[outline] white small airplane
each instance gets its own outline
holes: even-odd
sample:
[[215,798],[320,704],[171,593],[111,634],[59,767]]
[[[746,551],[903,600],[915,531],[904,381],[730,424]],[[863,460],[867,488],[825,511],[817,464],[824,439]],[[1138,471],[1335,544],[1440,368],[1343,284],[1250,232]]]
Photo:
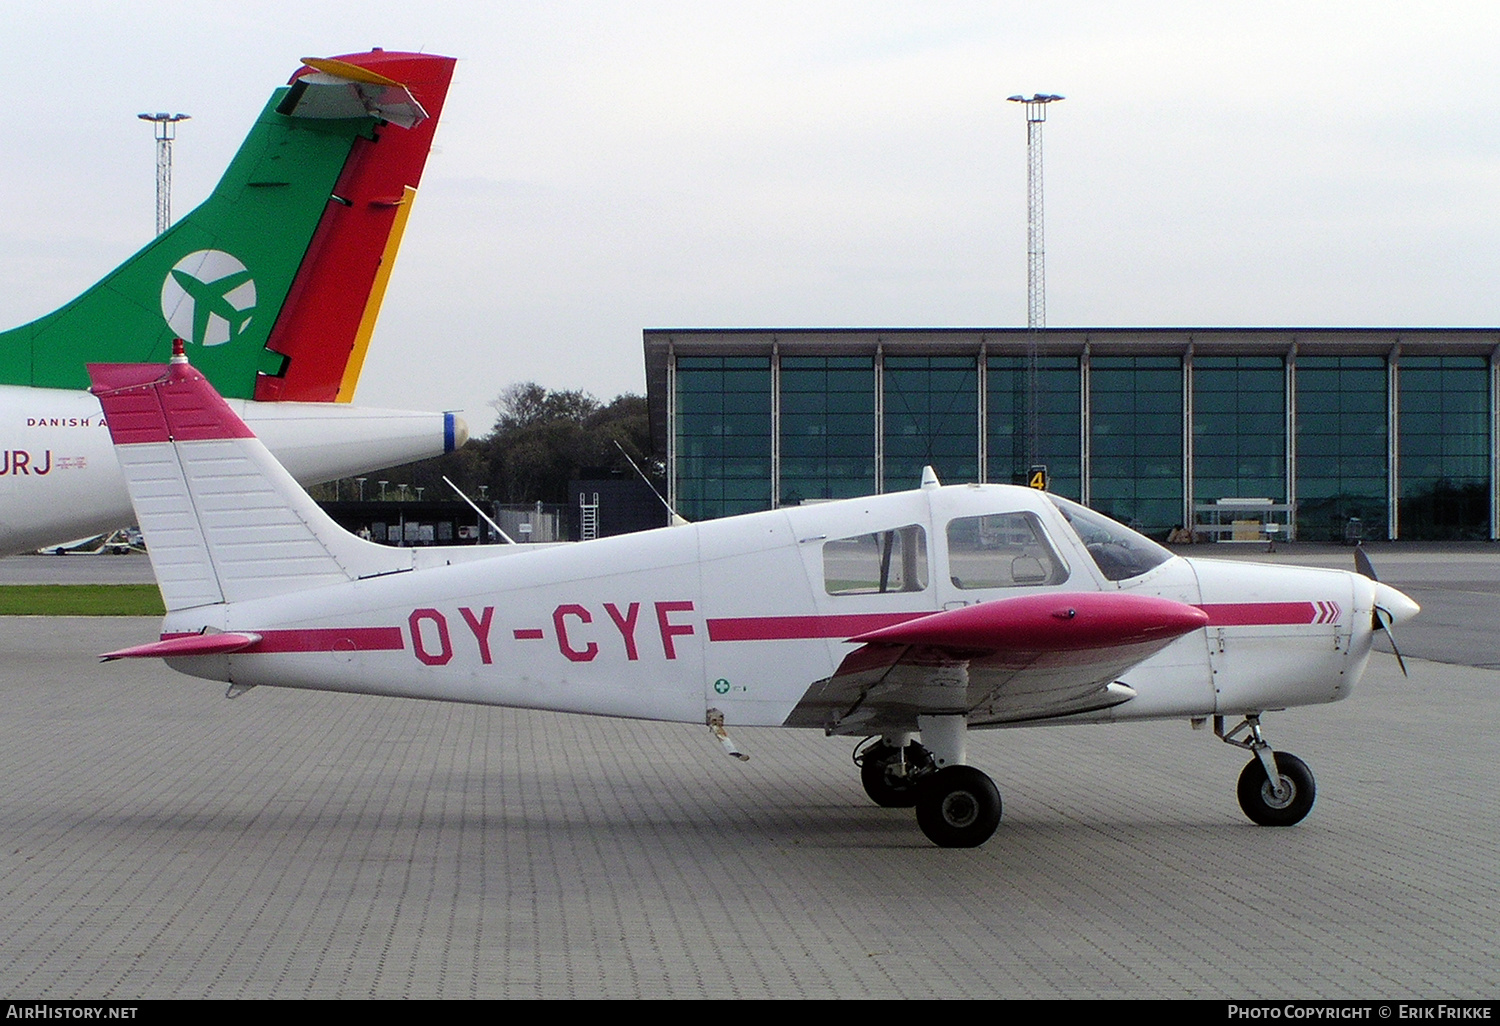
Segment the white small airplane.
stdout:
[[940,486],[930,471],[917,491],[772,511],[558,547],[392,549],[347,534],[322,513],[179,351],[169,366],[90,366],[168,610],[159,639],[103,658],[160,657],[182,673],[227,682],[229,698],[262,684],[707,724],[732,755],[742,758],[728,731],[739,726],[791,726],[869,738],[858,751],[864,789],[881,806],[914,806],[922,830],[939,846],[972,847],[990,838],[1001,817],[1001,799],[990,777],[965,763],[969,728],[1173,718],[1214,722],[1218,736],[1253,753],[1237,788],[1242,807],[1260,825],[1300,822],[1314,802],[1314,778],[1300,759],[1271,749],[1260,729],[1264,711],[1346,699],[1367,664],[1375,632],[1415,616],[1418,605],[1389,586],[1357,573],[1181,558],[1083,506],[1035,490],[999,485]]

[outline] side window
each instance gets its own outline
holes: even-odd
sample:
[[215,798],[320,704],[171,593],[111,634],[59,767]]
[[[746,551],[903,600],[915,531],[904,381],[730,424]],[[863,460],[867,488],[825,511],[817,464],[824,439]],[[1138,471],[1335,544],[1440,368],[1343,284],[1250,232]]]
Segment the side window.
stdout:
[[917,524],[895,529],[826,542],[822,548],[826,591],[831,595],[852,595],[915,592],[923,591],[928,585],[927,549],[924,529]]
[[1068,579],[1068,569],[1049,544],[1037,516],[1029,511],[953,519],[947,526],[950,572],[953,584],[960,589],[980,589],[1056,585]]

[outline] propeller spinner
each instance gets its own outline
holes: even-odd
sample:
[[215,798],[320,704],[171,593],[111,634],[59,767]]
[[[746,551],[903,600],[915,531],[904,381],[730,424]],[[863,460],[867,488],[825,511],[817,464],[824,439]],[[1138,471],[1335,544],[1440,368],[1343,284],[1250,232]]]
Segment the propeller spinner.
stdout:
[[1419,604],[1397,589],[1380,582],[1372,564],[1361,546],[1355,549],[1356,570],[1376,584],[1372,615],[1372,629],[1382,630],[1388,639],[1404,676],[1409,676],[1408,672],[1391,628],[1395,624],[1402,623],[1414,617],[1420,610]]

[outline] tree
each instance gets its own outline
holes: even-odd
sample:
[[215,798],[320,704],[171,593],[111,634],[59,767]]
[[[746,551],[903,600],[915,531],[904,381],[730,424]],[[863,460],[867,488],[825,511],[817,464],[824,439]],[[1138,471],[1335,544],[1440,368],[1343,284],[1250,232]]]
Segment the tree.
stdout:
[[[509,385],[489,404],[497,411],[498,419],[490,433],[445,456],[369,473],[366,478],[424,487],[429,497],[451,497],[443,476],[449,477],[472,498],[479,499],[481,485],[487,486],[489,498],[505,503],[569,503],[568,484],[582,469],[632,473],[621,449],[662,488],[664,466],[650,456],[650,426],[646,398],[627,392],[605,404],[582,390],[549,390],[531,381]],[[331,489],[317,498],[333,498]]]

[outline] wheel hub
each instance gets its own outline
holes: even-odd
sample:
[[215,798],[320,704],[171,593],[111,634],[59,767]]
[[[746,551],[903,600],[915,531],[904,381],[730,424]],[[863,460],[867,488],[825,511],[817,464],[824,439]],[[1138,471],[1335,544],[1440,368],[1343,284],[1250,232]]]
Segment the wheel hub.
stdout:
[[942,802],[941,809],[944,820],[953,827],[962,828],[972,825],[978,817],[979,805],[974,796],[965,790],[948,794]]
[[1279,810],[1289,808],[1296,799],[1297,792],[1295,783],[1283,776],[1280,791],[1268,780],[1263,783],[1261,789],[1261,798],[1267,807]]

